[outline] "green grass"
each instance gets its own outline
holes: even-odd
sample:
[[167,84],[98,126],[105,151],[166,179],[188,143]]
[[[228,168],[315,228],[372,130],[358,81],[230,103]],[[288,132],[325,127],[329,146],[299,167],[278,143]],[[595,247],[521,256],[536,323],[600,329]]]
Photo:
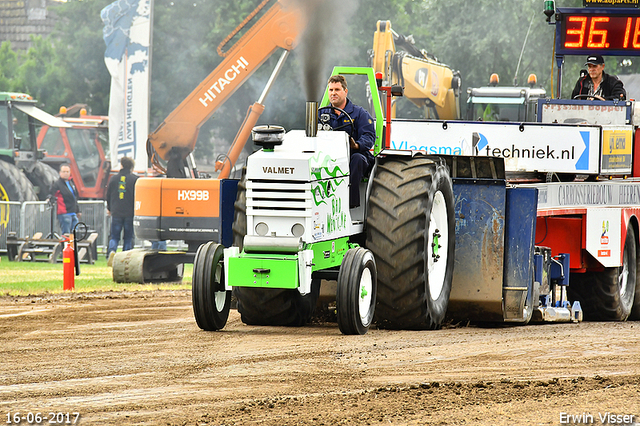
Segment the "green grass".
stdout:
[[[0,296],[34,295],[64,293],[63,286],[63,263],[51,264],[44,262],[9,262],[7,255],[0,257]],[[73,291],[77,293],[111,291],[148,291],[160,289],[191,289],[192,264],[185,264],[184,277],[181,283],[146,284],[130,283],[115,283],[112,278],[112,269],[108,266],[104,255],[99,255],[99,259],[92,265],[80,264],[80,275],[74,275],[75,287]]]

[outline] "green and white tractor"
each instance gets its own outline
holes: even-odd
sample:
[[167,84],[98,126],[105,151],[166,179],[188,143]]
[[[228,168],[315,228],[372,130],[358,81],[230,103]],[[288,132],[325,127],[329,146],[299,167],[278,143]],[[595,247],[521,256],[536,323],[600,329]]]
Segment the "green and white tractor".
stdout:
[[[453,273],[455,230],[452,182],[443,159],[416,151],[387,149],[391,121],[383,117],[379,93],[385,93],[389,105],[398,88],[380,87],[371,68],[335,67],[333,74],[364,75],[367,79],[376,123],[375,164],[368,179],[353,183],[361,186],[361,207],[349,209],[349,135],[344,130],[317,130],[317,103],[307,103],[307,129],[286,131],[279,126],[257,126],[252,133],[254,142],[263,148],[249,156],[237,193],[234,222],[234,245],[228,248],[212,242],[200,246],[195,258],[193,273],[193,309],[198,326],[205,330],[220,330],[227,324],[233,291],[244,324],[298,326],[309,322],[318,301],[321,280],[336,280],[336,312],[339,329],[345,334],[365,334],[374,321],[382,327],[408,329],[435,329],[440,327],[446,313]],[[319,106],[328,106],[327,93]]]

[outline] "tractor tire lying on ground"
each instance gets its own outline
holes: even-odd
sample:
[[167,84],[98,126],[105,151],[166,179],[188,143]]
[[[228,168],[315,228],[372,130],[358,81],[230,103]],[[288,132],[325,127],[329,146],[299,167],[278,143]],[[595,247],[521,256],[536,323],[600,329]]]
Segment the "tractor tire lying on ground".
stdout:
[[59,173],[53,168],[47,164],[41,162],[37,162],[33,171],[27,174],[27,178],[29,179],[33,186],[39,200],[44,201],[50,195],[52,186],[59,179]]
[[628,319],[634,319],[640,309],[640,301],[636,300],[638,290],[638,264],[636,240],[636,233],[633,226],[628,224],[623,255],[623,265],[619,267],[610,267],[601,272],[588,272],[580,274],[571,274],[570,283],[567,289],[568,297],[571,302],[578,300],[583,310],[585,320],[608,321],[624,321]]
[[367,219],[367,248],[373,252],[376,261],[378,278],[376,316],[378,325],[384,328],[401,329],[440,329],[447,309],[453,274],[455,231],[453,190],[451,178],[442,159],[417,155],[413,157],[393,157],[379,158],[370,195]]
[[[250,325],[287,326],[301,326],[309,322],[313,314],[319,296],[320,286],[320,280],[313,280],[311,293],[303,296],[297,290],[283,289],[271,289],[244,287],[233,287],[233,294],[237,300],[237,308],[241,316],[243,323]],[[243,168],[242,177],[238,185],[236,201],[234,205],[234,215],[233,232],[234,240],[233,245],[238,247],[242,250],[244,237],[247,232],[246,207],[246,168]]]

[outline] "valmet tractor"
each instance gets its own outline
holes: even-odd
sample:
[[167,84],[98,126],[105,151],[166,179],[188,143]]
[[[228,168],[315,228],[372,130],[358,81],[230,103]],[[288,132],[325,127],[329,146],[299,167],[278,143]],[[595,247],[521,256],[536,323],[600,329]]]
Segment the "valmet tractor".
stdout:
[[[234,225],[234,245],[228,249],[212,241],[200,247],[195,257],[193,275],[193,309],[199,328],[217,331],[226,325],[233,290],[243,323],[258,325],[302,325],[309,320],[318,299],[320,280],[337,280],[336,309],[339,328],[344,334],[365,334],[374,320],[385,328],[416,329],[435,329],[440,327],[447,311],[453,276],[455,243],[454,192],[449,170],[477,181],[482,173],[490,173],[489,187],[501,183],[505,192],[503,159],[466,157],[456,161],[452,157],[427,155],[422,150],[389,150],[391,120],[383,118],[378,90],[387,94],[387,111],[391,104],[391,96],[401,94],[401,87],[380,87],[371,68],[336,67],[333,74],[365,74],[369,82],[376,121],[375,163],[370,177],[361,184],[361,208],[348,209],[349,161],[349,135],[343,131],[316,131],[317,109],[307,104],[307,129],[287,132],[277,126],[259,126],[253,130],[254,143],[263,147],[248,158],[246,172],[238,187]],[[532,316],[532,270],[528,268],[524,285],[508,286],[505,310],[512,313],[511,320],[526,322]],[[524,256],[532,258],[534,214],[531,218]],[[532,195],[535,213],[535,190],[526,189]],[[325,95],[322,106],[329,102]]]

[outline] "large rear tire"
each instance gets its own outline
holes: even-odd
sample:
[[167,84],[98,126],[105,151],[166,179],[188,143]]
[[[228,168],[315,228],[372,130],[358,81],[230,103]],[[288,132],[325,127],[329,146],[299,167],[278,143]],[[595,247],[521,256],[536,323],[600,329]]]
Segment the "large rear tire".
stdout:
[[[631,320],[635,321],[640,320],[640,253],[638,252],[640,249],[638,245],[636,245],[636,275],[634,297],[630,314],[627,320]],[[636,240],[638,237],[636,234]]]
[[47,164],[41,162],[37,162],[32,172],[27,174],[27,177],[32,184],[39,200],[43,201],[50,195],[52,186],[59,179],[59,173],[53,168]]
[[448,305],[453,272],[455,235],[454,204],[452,182],[445,164],[441,159],[422,156],[408,157],[388,157],[379,160],[370,195],[367,222],[367,246],[376,258],[378,279],[376,315],[380,327],[396,329],[437,329],[441,327]]
[[634,308],[634,301],[637,291],[637,270],[638,264],[637,257],[636,234],[633,225],[628,224],[623,253],[623,266],[606,268],[601,272],[589,272],[582,274],[572,274],[568,291],[568,296],[571,301],[576,300],[580,301],[585,320],[604,321],[624,321],[629,318]]
[[16,180],[16,176],[19,171],[13,164],[0,160],[0,201],[14,201],[19,202],[23,201],[23,196],[19,180]]
[[339,328],[344,335],[361,335],[366,334],[374,318],[376,298],[377,277],[375,260],[370,250],[359,247],[348,250],[345,255],[338,274],[336,302],[337,320]]
[[236,200],[234,204],[234,220],[232,225],[233,241],[233,245],[239,247],[242,251],[244,237],[247,232],[246,203],[246,167],[243,167],[241,178],[238,184]]
[[31,184],[22,171],[12,164],[2,160],[0,160],[0,201],[13,201],[17,202],[32,201],[37,201],[37,197]]
[[209,242],[199,247],[194,260],[192,287],[192,302],[195,319],[200,328],[207,331],[216,331],[224,328],[228,319],[231,300],[231,292],[224,290],[223,246],[213,242]]
[[24,201],[38,201],[37,195],[32,184],[29,180],[24,172],[18,169],[19,174],[18,177],[23,195]]
[[[233,294],[237,300],[237,306],[242,322],[248,325],[295,326],[301,326],[309,322],[312,316],[319,296],[320,286],[320,280],[313,280],[310,293],[303,296],[296,290],[284,289],[273,289],[242,287],[233,287]],[[234,222],[232,227],[234,240],[233,245],[238,247],[242,250],[244,237],[247,233],[246,202],[246,168],[242,169],[242,177],[238,185],[236,201],[234,205]]]

